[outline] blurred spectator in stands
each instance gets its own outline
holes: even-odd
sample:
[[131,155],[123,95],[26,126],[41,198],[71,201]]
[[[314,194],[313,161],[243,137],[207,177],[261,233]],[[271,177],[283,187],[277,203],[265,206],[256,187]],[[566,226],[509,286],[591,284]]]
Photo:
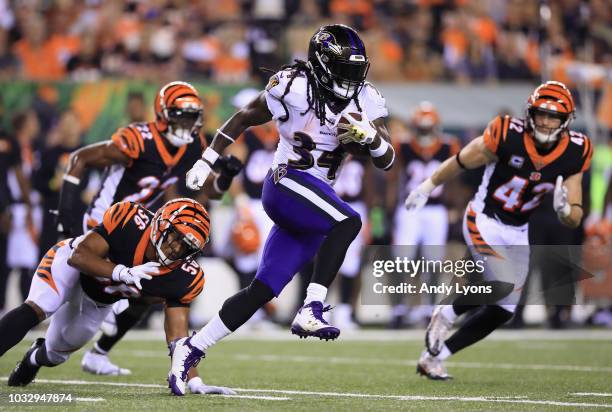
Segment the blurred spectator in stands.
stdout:
[[81,38],[81,47],[79,53],[71,57],[67,63],[67,71],[71,79],[75,81],[95,81],[100,79],[102,75],[102,61],[100,51],[98,47],[95,33],[90,31],[83,34]]
[[[6,286],[10,270],[7,264],[7,245],[8,235],[11,225],[11,212],[12,198],[8,184],[8,177],[9,171],[13,171],[20,168],[21,164],[21,154],[18,145],[14,139],[6,130],[0,129],[0,314],[5,310]],[[4,104],[0,94],[0,117],[4,117]]]
[[9,174],[9,186],[12,198],[14,202],[11,207],[12,223],[8,238],[7,263],[11,269],[17,269],[20,274],[20,288],[23,300],[27,297],[31,281],[31,275],[38,262],[38,242],[41,228],[42,218],[41,209],[38,205],[38,195],[31,190],[31,174],[36,160],[34,156],[34,144],[40,132],[40,126],[36,113],[32,110],[26,110],[13,116],[12,123],[15,139],[20,151],[22,161],[19,167],[15,167]]
[[31,14],[24,22],[23,30],[24,38],[15,43],[14,51],[20,62],[21,66],[21,76],[27,79],[34,80],[58,80],[62,79],[65,73],[64,66],[57,48],[57,44],[50,41],[47,37],[47,26],[45,20],[39,15],[35,14]]
[[497,75],[496,71],[495,58],[491,47],[486,44],[484,40],[476,36],[471,36],[465,55],[459,61],[454,70],[454,78],[461,83],[466,83],[472,81],[494,81]]
[[503,32],[497,38],[497,54],[496,69],[498,80],[523,80],[530,79],[535,77],[524,59],[524,53],[520,51],[521,45],[521,40],[518,34]]
[[374,15],[374,7],[372,1],[364,0],[331,0],[330,5],[330,9],[332,20],[336,21],[339,19],[349,19],[349,25],[359,31],[371,28],[376,23],[376,19]]
[[221,83],[244,83],[248,81],[250,76],[249,48],[247,44],[244,40],[245,36],[245,27],[239,24],[225,24],[214,32],[219,40],[219,44],[223,52],[218,54],[213,63],[213,81]]
[[0,28],[0,81],[9,81],[15,78],[18,72],[19,67],[19,63],[18,59],[15,55],[10,49],[8,42],[8,32],[4,29]]
[[441,77],[443,71],[443,67],[441,58],[428,50],[425,43],[418,41],[411,44],[406,57],[403,72],[404,78],[409,81],[432,81]]
[[78,148],[81,143],[81,126],[75,113],[69,110],[63,113],[58,123],[49,134],[44,146],[40,151],[32,176],[33,187],[39,192],[42,197],[43,218],[42,223],[42,228],[38,243],[39,249],[39,260],[56,243],[59,237],[56,221],[56,215],[52,212],[57,210],[60,190],[64,172],[67,166],[70,153]]
[[135,91],[128,92],[127,101],[127,110],[128,118],[126,123],[143,122],[147,121],[147,108],[143,93]]

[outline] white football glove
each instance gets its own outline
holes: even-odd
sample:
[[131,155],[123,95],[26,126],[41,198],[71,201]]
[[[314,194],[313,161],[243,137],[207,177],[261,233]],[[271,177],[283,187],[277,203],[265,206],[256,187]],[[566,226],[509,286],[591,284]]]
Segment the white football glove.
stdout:
[[206,161],[202,159],[199,159],[186,174],[186,184],[189,189],[193,190],[197,190],[201,189],[211,172],[212,168],[210,164]]
[[151,279],[153,275],[159,274],[159,269],[160,263],[156,262],[146,262],[148,263],[129,268],[120,264],[113,269],[112,276],[112,280],[118,282],[122,282],[128,285],[135,285],[140,290],[142,289],[141,282],[143,279],[147,280]]
[[236,395],[236,392],[229,388],[225,387],[214,386],[210,386],[205,384],[200,377],[196,377],[189,380],[187,384],[191,393],[196,394],[208,394],[231,395]]
[[410,192],[405,201],[405,205],[406,209],[411,210],[416,210],[420,209],[425,206],[429,197],[431,193],[436,187],[431,180],[431,178],[429,178],[423,182],[415,189]]
[[571,211],[571,206],[569,205],[567,197],[568,193],[567,188],[563,184],[563,178],[560,174],[556,180],[554,191],[553,204],[554,209],[557,213],[559,217],[565,218],[570,215]]
[[340,142],[344,144],[355,142],[364,145],[372,143],[377,133],[377,131],[373,124],[367,118],[363,112],[362,115],[362,119],[358,120],[350,113],[345,113],[344,115],[351,125],[346,131],[338,136]]

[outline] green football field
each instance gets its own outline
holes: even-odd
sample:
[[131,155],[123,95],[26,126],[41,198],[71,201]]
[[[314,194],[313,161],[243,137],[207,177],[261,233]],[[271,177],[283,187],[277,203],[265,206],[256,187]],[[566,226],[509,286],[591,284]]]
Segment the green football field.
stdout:
[[[587,332],[574,331],[566,335],[504,331],[490,339],[458,354],[449,361],[449,371],[456,379],[445,382],[432,382],[415,375],[415,363],[421,348],[420,332],[399,334],[370,332],[371,340],[342,340],[335,342],[290,339],[272,340],[243,338],[225,341],[214,347],[199,367],[206,384],[234,387],[239,396],[190,395],[180,398],[171,396],[165,382],[169,361],[164,344],[157,340],[127,340],[118,344],[111,358],[122,366],[132,369],[133,375],[120,377],[93,376],[80,371],[81,350],[66,363],[53,369],[43,368],[34,383],[25,389],[8,388],[5,382],[9,372],[27,348],[32,339],[27,339],[0,359],[0,410],[23,410],[26,405],[8,404],[8,393],[69,393],[78,400],[66,408],[91,411],[162,410],[186,411],[221,410],[334,410],[454,410],[527,410],[612,409],[612,335],[608,332],[595,332],[595,338]],[[46,405],[36,404],[30,408],[38,410]],[[45,406],[52,410],[59,410],[57,406]]]

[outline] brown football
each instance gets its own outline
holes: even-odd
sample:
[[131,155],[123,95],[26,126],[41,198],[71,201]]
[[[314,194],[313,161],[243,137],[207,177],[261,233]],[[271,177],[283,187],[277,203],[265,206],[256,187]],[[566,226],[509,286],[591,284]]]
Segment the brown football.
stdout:
[[[344,144],[340,143],[341,147],[348,153],[357,156],[369,156],[369,149],[367,145],[362,145],[355,142]],[[342,134],[349,128],[351,124],[345,116],[342,116],[339,121],[337,126],[338,130],[338,135]],[[362,118],[360,113],[352,112],[354,113],[349,113],[356,119],[361,121]]]

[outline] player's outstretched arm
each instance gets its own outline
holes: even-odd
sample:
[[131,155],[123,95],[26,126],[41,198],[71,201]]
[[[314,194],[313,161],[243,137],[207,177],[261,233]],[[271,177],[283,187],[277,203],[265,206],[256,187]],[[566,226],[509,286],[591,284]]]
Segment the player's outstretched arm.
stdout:
[[80,181],[86,170],[93,168],[100,168],[116,164],[122,164],[127,165],[130,161],[129,157],[125,154],[121,152],[111,140],[89,145],[79,149],[71,153],[68,166],[64,176],[60,193],[60,198],[58,208],[58,219],[62,226],[64,232],[68,237],[80,232],[80,223],[79,214],[74,209],[75,205],[79,205],[80,188],[79,190]]
[[217,131],[210,146],[206,148],[202,156],[202,159],[198,160],[187,174],[187,186],[193,190],[197,190],[202,187],[211,173],[213,166],[225,149],[231,144],[249,127],[263,124],[271,120],[273,116],[268,108],[265,97],[265,93],[263,90],[257,97],[227,120]]
[[569,176],[564,182],[561,176],[558,177],[555,185],[553,205],[560,221],[565,225],[571,228],[575,228],[579,226],[583,216],[582,199],[582,172]]
[[485,145],[484,138],[481,136],[474,139],[467,145],[456,155],[451,157],[446,160],[435,170],[433,174],[409,194],[405,202],[406,209],[417,209],[424,206],[431,192],[438,186],[445,183],[458,175],[464,169],[474,169],[496,160],[496,156]]
[[123,265],[114,263],[106,259],[109,250],[109,246],[106,240],[99,234],[92,230],[87,233],[80,241],[76,242],[73,250],[68,260],[68,264],[83,273],[90,276],[110,278],[114,281],[136,286],[138,289],[142,289],[141,280],[146,279],[151,279],[152,275],[159,274],[159,263],[155,262],[149,262],[129,268]]

